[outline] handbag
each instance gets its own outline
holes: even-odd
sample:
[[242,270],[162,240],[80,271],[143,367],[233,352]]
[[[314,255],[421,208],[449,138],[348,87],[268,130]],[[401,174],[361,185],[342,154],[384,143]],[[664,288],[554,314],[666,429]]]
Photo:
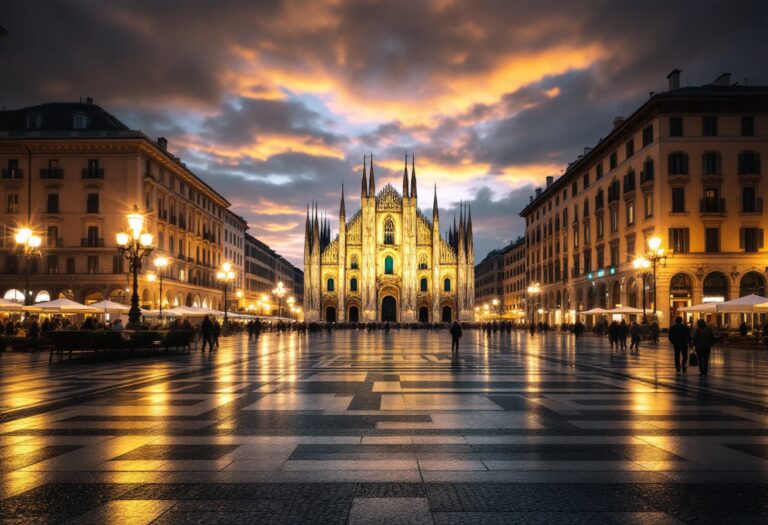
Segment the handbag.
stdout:
[[689,359],[689,366],[694,367],[699,366],[699,360],[696,352],[692,351],[690,354]]

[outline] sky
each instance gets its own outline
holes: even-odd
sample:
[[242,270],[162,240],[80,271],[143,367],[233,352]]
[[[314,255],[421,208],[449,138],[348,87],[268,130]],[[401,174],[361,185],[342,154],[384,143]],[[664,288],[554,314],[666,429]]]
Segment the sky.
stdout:
[[577,155],[609,132],[615,116],[627,116],[653,93],[667,89],[666,75],[674,68],[682,69],[682,85],[706,85],[723,72],[731,72],[733,81],[768,84],[768,1],[626,1],[400,0],[214,1],[0,0],[0,23],[9,33],[0,39],[0,104],[8,109],[55,101],[75,101],[89,96],[132,128],[141,130],[152,138],[167,137],[170,150],[232,203],[250,225],[249,232],[301,267],[306,203],[315,199],[337,226],[340,186],[345,184],[347,217],[358,208],[363,154],[373,153],[378,189],[388,182],[401,189],[404,153],[415,154],[420,208],[431,215],[433,188],[436,183],[443,231],[463,200],[472,207],[476,261],[524,232],[519,212],[547,175],[559,176]]

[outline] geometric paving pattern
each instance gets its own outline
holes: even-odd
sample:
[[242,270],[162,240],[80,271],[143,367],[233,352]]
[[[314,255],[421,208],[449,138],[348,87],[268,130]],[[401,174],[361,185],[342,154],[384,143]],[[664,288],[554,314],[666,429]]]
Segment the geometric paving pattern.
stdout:
[[669,345],[645,346],[637,353],[612,351],[604,339],[588,336],[576,342],[572,335],[465,332],[460,357],[452,359],[447,331],[393,330],[388,334],[350,331],[306,334],[263,334],[255,344],[240,335],[224,338],[218,352],[94,361],[91,356],[48,365],[47,355],[0,353],[0,523],[36,524],[41,523],[388,523],[764,523],[768,512],[768,355],[763,348],[715,348],[708,378],[701,379],[693,367],[687,376],[676,376]]

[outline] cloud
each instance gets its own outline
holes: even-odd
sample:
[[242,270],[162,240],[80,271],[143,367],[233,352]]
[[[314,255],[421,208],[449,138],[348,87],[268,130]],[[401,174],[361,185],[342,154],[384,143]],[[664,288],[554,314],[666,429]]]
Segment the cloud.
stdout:
[[340,185],[344,183],[349,213],[357,206],[362,155],[374,152],[378,185],[388,181],[399,187],[404,150],[416,153],[421,204],[431,206],[431,186],[438,183],[440,201],[450,215],[459,199],[472,200],[478,256],[514,237],[521,228],[516,215],[527,199],[527,192],[610,131],[613,116],[631,113],[651,92],[666,89],[665,75],[676,66],[683,69],[683,83],[704,84],[726,70],[753,83],[767,83],[768,48],[763,41],[768,3],[752,0],[728,3],[702,0],[694,6],[657,0],[642,2],[510,2],[502,0],[320,0],[311,2],[292,0],[193,2],[173,0],[122,3],[69,0],[50,2],[16,0],[3,4],[3,25],[9,32],[0,42],[7,77],[0,100],[8,108],[91,96],[106,109],[150,137],[167,136],[172,151],[229,200],[251,222],[251,232],[300,263],[306,202],[314,200],[333,217],[337,213]]

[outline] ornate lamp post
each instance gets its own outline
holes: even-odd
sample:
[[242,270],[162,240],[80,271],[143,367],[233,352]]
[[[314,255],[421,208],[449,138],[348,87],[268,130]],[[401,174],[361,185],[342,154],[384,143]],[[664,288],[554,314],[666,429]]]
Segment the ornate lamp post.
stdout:
[[535,309],[534,311],[535,306],[532,298],[540,293],[541,289],[540,288],[540,284],[537,282],[532,284],[527,287],[527,293],[530,299],[531,322],[535,324]]
[[135,204],[134,209],[127,217],[130,233],[120,232],[115,235],[119,253],[129,261],[129,266],[133,279],[131,301],[131,305],[127,327],[131,329],[141,329],[141,311],[139,307],[138,284],[138,274],[142,266],[142,259],[149,256],[155,247],[152,245],[153,237],[151,233],[143,232],[144,218]]
[[227,262],[224,262],[220,271],[217,272],[216,277],[221,283],[222,281],[224,296],[224,323],[225,329],[228,325],[228,299],[227,297],[229,285],[235,278],[235,274],[232,270],[231,263]]
[[153,263],[157,270],[157,274],[159,282],[159,293],[160,297],[159,304],[159,317],[161,326],[163,322],[163,277],[164,269],[169,265],[169,261],[167,257],[163,256],[159,256],[154,259]]
[[278,299],[278,316],[281,317],[282,315],[282,299],[287,292],[282,281],[279,281],[277,287],[272,290],[272,292]]
[[642,300],[643,320],[646,320],[646,293],[647,279],[652,273],[650,261],[644,257],[640,257],[633,261],[633,265],[641,279],[642,285]]
[[653,317],[656,318],[657,314],[657,266],[666,262],[667,255],[664,249],[660,247],[661,245],[661,240],[657,235],[648,240],[648,244],[649,250],[644,257],[649,263],[652,269],[653,285]]
[[22,251],[23,256],[25,260],[25,278],[24,301],[24,305],[31,305],[33,301],[30,288],[30,279],[31,259],[41,255],[39,248],[41,245],[41,238],[33,233],[31,229],[26,227],[18,229],[14,237],[16,244]]

